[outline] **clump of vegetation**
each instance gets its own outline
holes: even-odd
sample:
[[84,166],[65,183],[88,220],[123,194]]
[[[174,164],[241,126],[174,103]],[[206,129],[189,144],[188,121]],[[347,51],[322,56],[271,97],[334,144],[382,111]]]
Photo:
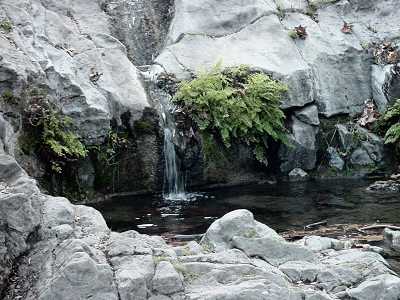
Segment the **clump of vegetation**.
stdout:
[[291,37],[293,39],[303,39],[303,40],[307,38],[308,35],[306,29],[307,28],[300,25],[296,27],[295,27],[291,30],[288,33],[289,37]]
[[282,3],[279,2],[281,1],[277,1],[276,4],[277,10],[277,14],[280,20],[283,20],[284,19],[286,14],[285,13],[284,7]]
[[294,39],[294,40],[299,38],[299,36],[298,36],[296,31],[294,30],[289,30],[288,32],[288,36],[293,39]]
[[385,144],[394,145],[397,151],[400,152],[400,99],[394,103],[394,105],[389,108],[379,119],[377,125],[376,131],[384,136]]
[[317,21],[317,14],[318,6],[313,3],[309,3],[309,5],[307,7],[305,14],[307,15],[315,21]]
[[270,137],[277,142],[287,143],[286,130],[284,126],[285,115],[280,108],[280,101],[287,88],[284,84],[272,79],[267,75],[259,72],[252,72],[248,66],[231,67],[221,71],[221,66],[217,65],[211,71],[200,73],[195,79],[181,83],[173,101],[183,109],[195,122],[201,133],[211,135],[215,141],[221,141],[226,148],[230,148],[233,142],[248,144],[252,149],[258,161],[265,161],[266,155],[266,137]]
[[[62,173],[63,167],[66,163],[87,157],[88,152],[85,146],[81,142],[76,134],[72,130],[72,120],[65,116],[47,101],[45,93],[38,90],[33,90],[28,93],[27,102],[23,114],[25,131],[27,131],[24,136],[35,136],[36,139],[34,148],[40,153],[46,163],[49,163],[52,171],[56,173]],[[30,149],[26,145],[21,148]]]
[[332,4],[337,2],[340,0],[309,0],[308,3],[308,5],[305,13],[310,17],[316,22],[318,22],[318,18],[317,13],[318,9],[320,6]]
[[91,157],[95,159],[96,175],[95,186],[100,189],[105,189],[114,192],[117,184],[119,183],[121,162],[122,154],[127,152],[128,148],[132,146],[130,141],[128,132],[119,130],[113,126],[108,133],[103,144],[90,147]]
[[0,98],[3,102],[8,104],[10,105],[14,105],[18,103],[18,98],[15,96],[13,94],[10,90],[5,90]]
[[13,27],[13,25],[10,20],[6,19],[4,19],[0,21],[0,29],[5,32],[8,33],[12,31]]
[[90,149],[95,151],[99,160],[104,164],[104,167],[110,167],[115,166],[118,162],[118,157],[121,151],[127,148],[129,143],[128,137],[113,130],[110,130],[107,135],[103,147],[99,146],[95,146]]

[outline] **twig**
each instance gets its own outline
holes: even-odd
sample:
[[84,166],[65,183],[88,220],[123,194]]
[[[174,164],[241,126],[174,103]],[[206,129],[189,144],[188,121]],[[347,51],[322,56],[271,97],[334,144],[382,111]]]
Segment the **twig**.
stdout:
[[398,226],[391,225],[387,224],[376,224],[378,225],[373,225],[360,228],[359,230],[363,231],[364,230],[382,229],[387,228],[395,230],[400,230],[400,227]]
[[318,222],[306,225],[305,227],[304,225],[304,229],[310,229],[323,225],[327,225],[327,220],[323,220],[323,221]]

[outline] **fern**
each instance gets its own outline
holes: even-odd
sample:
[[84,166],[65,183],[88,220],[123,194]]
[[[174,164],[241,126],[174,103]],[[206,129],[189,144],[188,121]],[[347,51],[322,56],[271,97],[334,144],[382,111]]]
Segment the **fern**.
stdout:
[[400,98],[380,117],[377,123],[377,127],[374,129],[380,134],[384,135],[384,140],[385,144],[389,145],[393,145],[399,155],[400,153]]
[[194,120],[200,130],[208,133],[221,140],[225,147],[229,148],[233,142],[242,142],[252,147],[258,161],[265,161],[265,152],[264,137],[269,136],[277,142],[287,143],[286,130],[284,126],[285,115],[280,108],[280,101],[283,94],[287,92],[287,87],[283,84],[270,78],[265,74],[250,71],[249,67],[243,65],[222,70],[218,64],[209,72],[200,73],[194,80],[182,82],[173,101],[184,109],[189,116]]
[[395,123],[397,124],[392,125],[386,133],[384,138],[385,142],[385,144],[395,144],[399,142],[400,140],[400,123]]
[[88,151],[84,145],[80,141],[77,135],[70,131],[71,119],[52,112],[42,120],[43,125],[42,142],[49,152],[50,151],[55,158],[52,164],[58,166],[51,169],[60,173],[63,169],[55,162],[60,159],[64,159],[75,160],[87,157]]

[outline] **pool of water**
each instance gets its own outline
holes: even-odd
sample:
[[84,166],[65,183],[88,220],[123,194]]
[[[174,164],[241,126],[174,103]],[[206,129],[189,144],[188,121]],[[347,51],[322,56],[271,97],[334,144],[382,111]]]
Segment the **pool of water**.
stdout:
[[169,235],[188,235],[204,233],[210,224],[216,219],[233,210],[244,208],[253,212],[257,220],[268,225],[278,231],[303,228],[306,224],[327,220],[328,224],[347,223],[372,223],[376,221],[385,222],[396,224],[400,223],[400,195],[395,193],[385,194],[367,192],[366,188],[370,182],[358,180],[335,180],[331,181],[317,181],[302,183],[280,183],[276,185],[261,185],[238,187],[210,191],[199,194],[192,201],[176,202],[163,200],[161,196],[137,197],[123,197],[115,198],[110,201],[95,205],[97,209],[101,211],[111,229],[118,231],[135,230],[146,234]]

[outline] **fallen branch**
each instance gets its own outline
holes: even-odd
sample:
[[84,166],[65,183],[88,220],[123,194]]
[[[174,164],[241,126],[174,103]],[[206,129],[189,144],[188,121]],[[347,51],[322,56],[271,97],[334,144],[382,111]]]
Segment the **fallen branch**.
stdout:
[[319,226],[326,225],[327,225],[327,220],[323,220],[323,221],[318,222],[306,225],[305,227],[304,225],[304,229],[311,229]]
[[391,225],[385,224],[376,224],[378,225],[373,225],[360,228],[359,230],[363,231],[366,230],[381,229],[388,228],[394,230],[400,230],[400,227],[398,226]]

